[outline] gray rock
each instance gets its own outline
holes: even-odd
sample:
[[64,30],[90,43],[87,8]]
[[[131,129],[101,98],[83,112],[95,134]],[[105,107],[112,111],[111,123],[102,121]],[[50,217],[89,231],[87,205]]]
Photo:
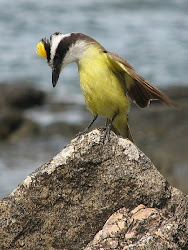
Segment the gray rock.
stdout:
[[[103,249],[108,249],[104,244],[104,237],[97,241],[95,234],[101,230],[109,217],[116,211],[120,210],[123,215],[119,217],[121,221],[119,228],[114,240],[112,249],[121,249],[120,244],[124,247],[131,246],[142,246],[142,249],[149,249],[159,240],[161,249],[165,249],[168,244],[169,249],[186,249],[187,239],[187,196],[171,187],[146,156],[132,143],[126,139],[118,138],[112,131],[107,143],[102,145],[103,131],[95,130],[86,135],[76,138],[51,160],[39,168],[18,185],[16,189],[8,196],[2,199],[0,206],[0,244],[2,249],[82,249],[87,246],[87,249],[102,249],[100,244],[102,241]],[[105,235],[109,239],[109,233]],[[159,222],[154,225],[153,221]],[[159,234],[154,234],[155,230]]]
[[29,137],[37,137],[40,132],[40,126],[36,123],[24,117],[23,113],[18,111],[8,109],[8,110],[1,112],[0,117],[0,140],[4,141],[6,140],[10,142],[17,141],[24,138]]
[[186,216],[187,210],[187,200],[183,198],[183,194],[177,189],[173,188],[172,191],[172,195],[179,199],[182,198],[182,202],[176,206],[175,213],[170,212],[170,210],[174,204],[170,199],[162,209],[156,208],[147,207],[141,204],[132,210],[131,211],[125,207],[120,209],[111,215],[101,230],[96,234],[94,238],[87,246],[84,250],[105,249],[187,249],[187,238],[188,234],[186,226],[187,224],[187,220]]
[[[15,133],[20,129],[23,131],[22,125],[24,125],[24,128],[29,124],[33,123],[25,118],[23,111],[27,109],[35,106],[44,104],[45,98],[46,98],[44,92],[33,87],[27,85],[15,83],[13,84],[4,82],[0,84],[0,111],[1,109],[0,118],[0,141],[8,139]],[[31,134],[28,126],[27,132],[28,135]],[[22,134],[19,132],[20,136]]]
[[15,109],[24,109],[43,104],[45,99],[45,95],[42,91],[35,88],[27,85],[28,84],[19,84],[13,83],[15,84],[5,83],[1,83],[0,86],[0,105],[1,109],[5,107],[7,108],[7,107]]
[[24,119],[21,113],[13,111],[7,110],[2,112],[1,111],[0,118],[0,140],[2,140],[6,139],[20,127],[23,122]]

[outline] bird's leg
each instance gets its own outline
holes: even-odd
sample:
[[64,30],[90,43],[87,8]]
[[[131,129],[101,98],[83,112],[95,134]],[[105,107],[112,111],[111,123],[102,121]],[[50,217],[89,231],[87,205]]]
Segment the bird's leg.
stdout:
[[91,121],[87,127],[83,132],[83,133],[87,133],[89,129],[95,121],[97,119],[98,115],[94,116],[94,117],[92,121]]
[[112,127],[112,124],[114,120],[118,113],[114,113],[114,114],[107,127],[106,128],[103,138],[103,144],[104,144],[106,137],[108,140],[108,137]]
[[95,121],[97,119],[98,115],[95,115],[93,119],[86,128],[83,132],[79,132],[78,135],[79,136],[80,136],[87,133],[89,129]]

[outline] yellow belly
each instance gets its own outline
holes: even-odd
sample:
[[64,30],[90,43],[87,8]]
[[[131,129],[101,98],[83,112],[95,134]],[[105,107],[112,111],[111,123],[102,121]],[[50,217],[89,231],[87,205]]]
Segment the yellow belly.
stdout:
[[124,83],[121,82],[122,78],[118,78],[112,71],[109,66],[110,66],[103,61],[97,60],[99,61],[93,60],[85,60],[78,64],[79,69],[80,85],[82,92],[84,96],[87,107],[94,115],[98,115],[105,116],[111,119],[115,113],[123,112],[126,116],[129,110],[129,101],[125,94]]
[[95,115],[100,115],[112,119],[112,118],[116,112],[117,116],[114,121],[113,124],[118,130],[122,136],[126,137],[125,133],[127,125],[127,113],[128,115],[130,105],[125,93],[126,92],[125,87],[124,79],[119,74],[115,74],[109,63],[103,55],[95,55],[88,57],[87,56],[78,62],[79,75],[80,79],[80,85],[86,104],[87,108]]

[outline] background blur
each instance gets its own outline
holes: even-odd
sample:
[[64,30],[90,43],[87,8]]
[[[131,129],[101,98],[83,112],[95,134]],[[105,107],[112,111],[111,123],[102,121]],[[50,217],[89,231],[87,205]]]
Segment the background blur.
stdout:
[[[55,0],[51,1],[45,0],[24,0],[14,1],[0,0],[0,83],[2,99],[4,103],[0,105],[1,111],[0,129],[4,134],[5,121],[11,122],[13,128],[0,142],[0,198],[8,194],[30,173],[42,164],[46,162],[63,148],[78,131],[83,129],[92,116],[86,111],[79,85],[77,66],[73,64],[66,67],[61,76],[56,89],[52,88],[51,79],[51,71],[46,62],[35,54],[36,44],[42,37],[48,37],[56,31],[64,33],[81,32],[91,36],[99,42],[108,50],[116,53],[123,57],[134,66],[139,73],[160,89],[166,89],[166,92],[184,107],[178,111],[169,110],[158,105],[151,107],[151,111],[141,111],[134,107],[130,116],[134,134],[137,139],[137,144],[152,160],[167,177],[170,182],[187,193],[188,172],[187,135],[187,93],[188,47],[188,0],[116,0],[110,1],[94,0],[90,1],[86,0],[68,1]],[[25,108],[16,107],[18,100],[24,103],[24,95],[16,93],[21,89],[32,87],[40,91],[40,101],[36,102],[37,106]],[[17,102],[13,102],[9,99],[19,96]],[[11,121],[14,115],[18,123]],[[99,120],[100,125],[104,120]]]

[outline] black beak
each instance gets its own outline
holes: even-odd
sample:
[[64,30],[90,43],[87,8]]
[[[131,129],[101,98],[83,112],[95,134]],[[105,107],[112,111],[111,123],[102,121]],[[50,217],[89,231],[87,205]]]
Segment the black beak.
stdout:
[[60,73],[60,69],[56,69],[58,68],[52,70],[52,83],[53,87],[55,87],[58,81]]

